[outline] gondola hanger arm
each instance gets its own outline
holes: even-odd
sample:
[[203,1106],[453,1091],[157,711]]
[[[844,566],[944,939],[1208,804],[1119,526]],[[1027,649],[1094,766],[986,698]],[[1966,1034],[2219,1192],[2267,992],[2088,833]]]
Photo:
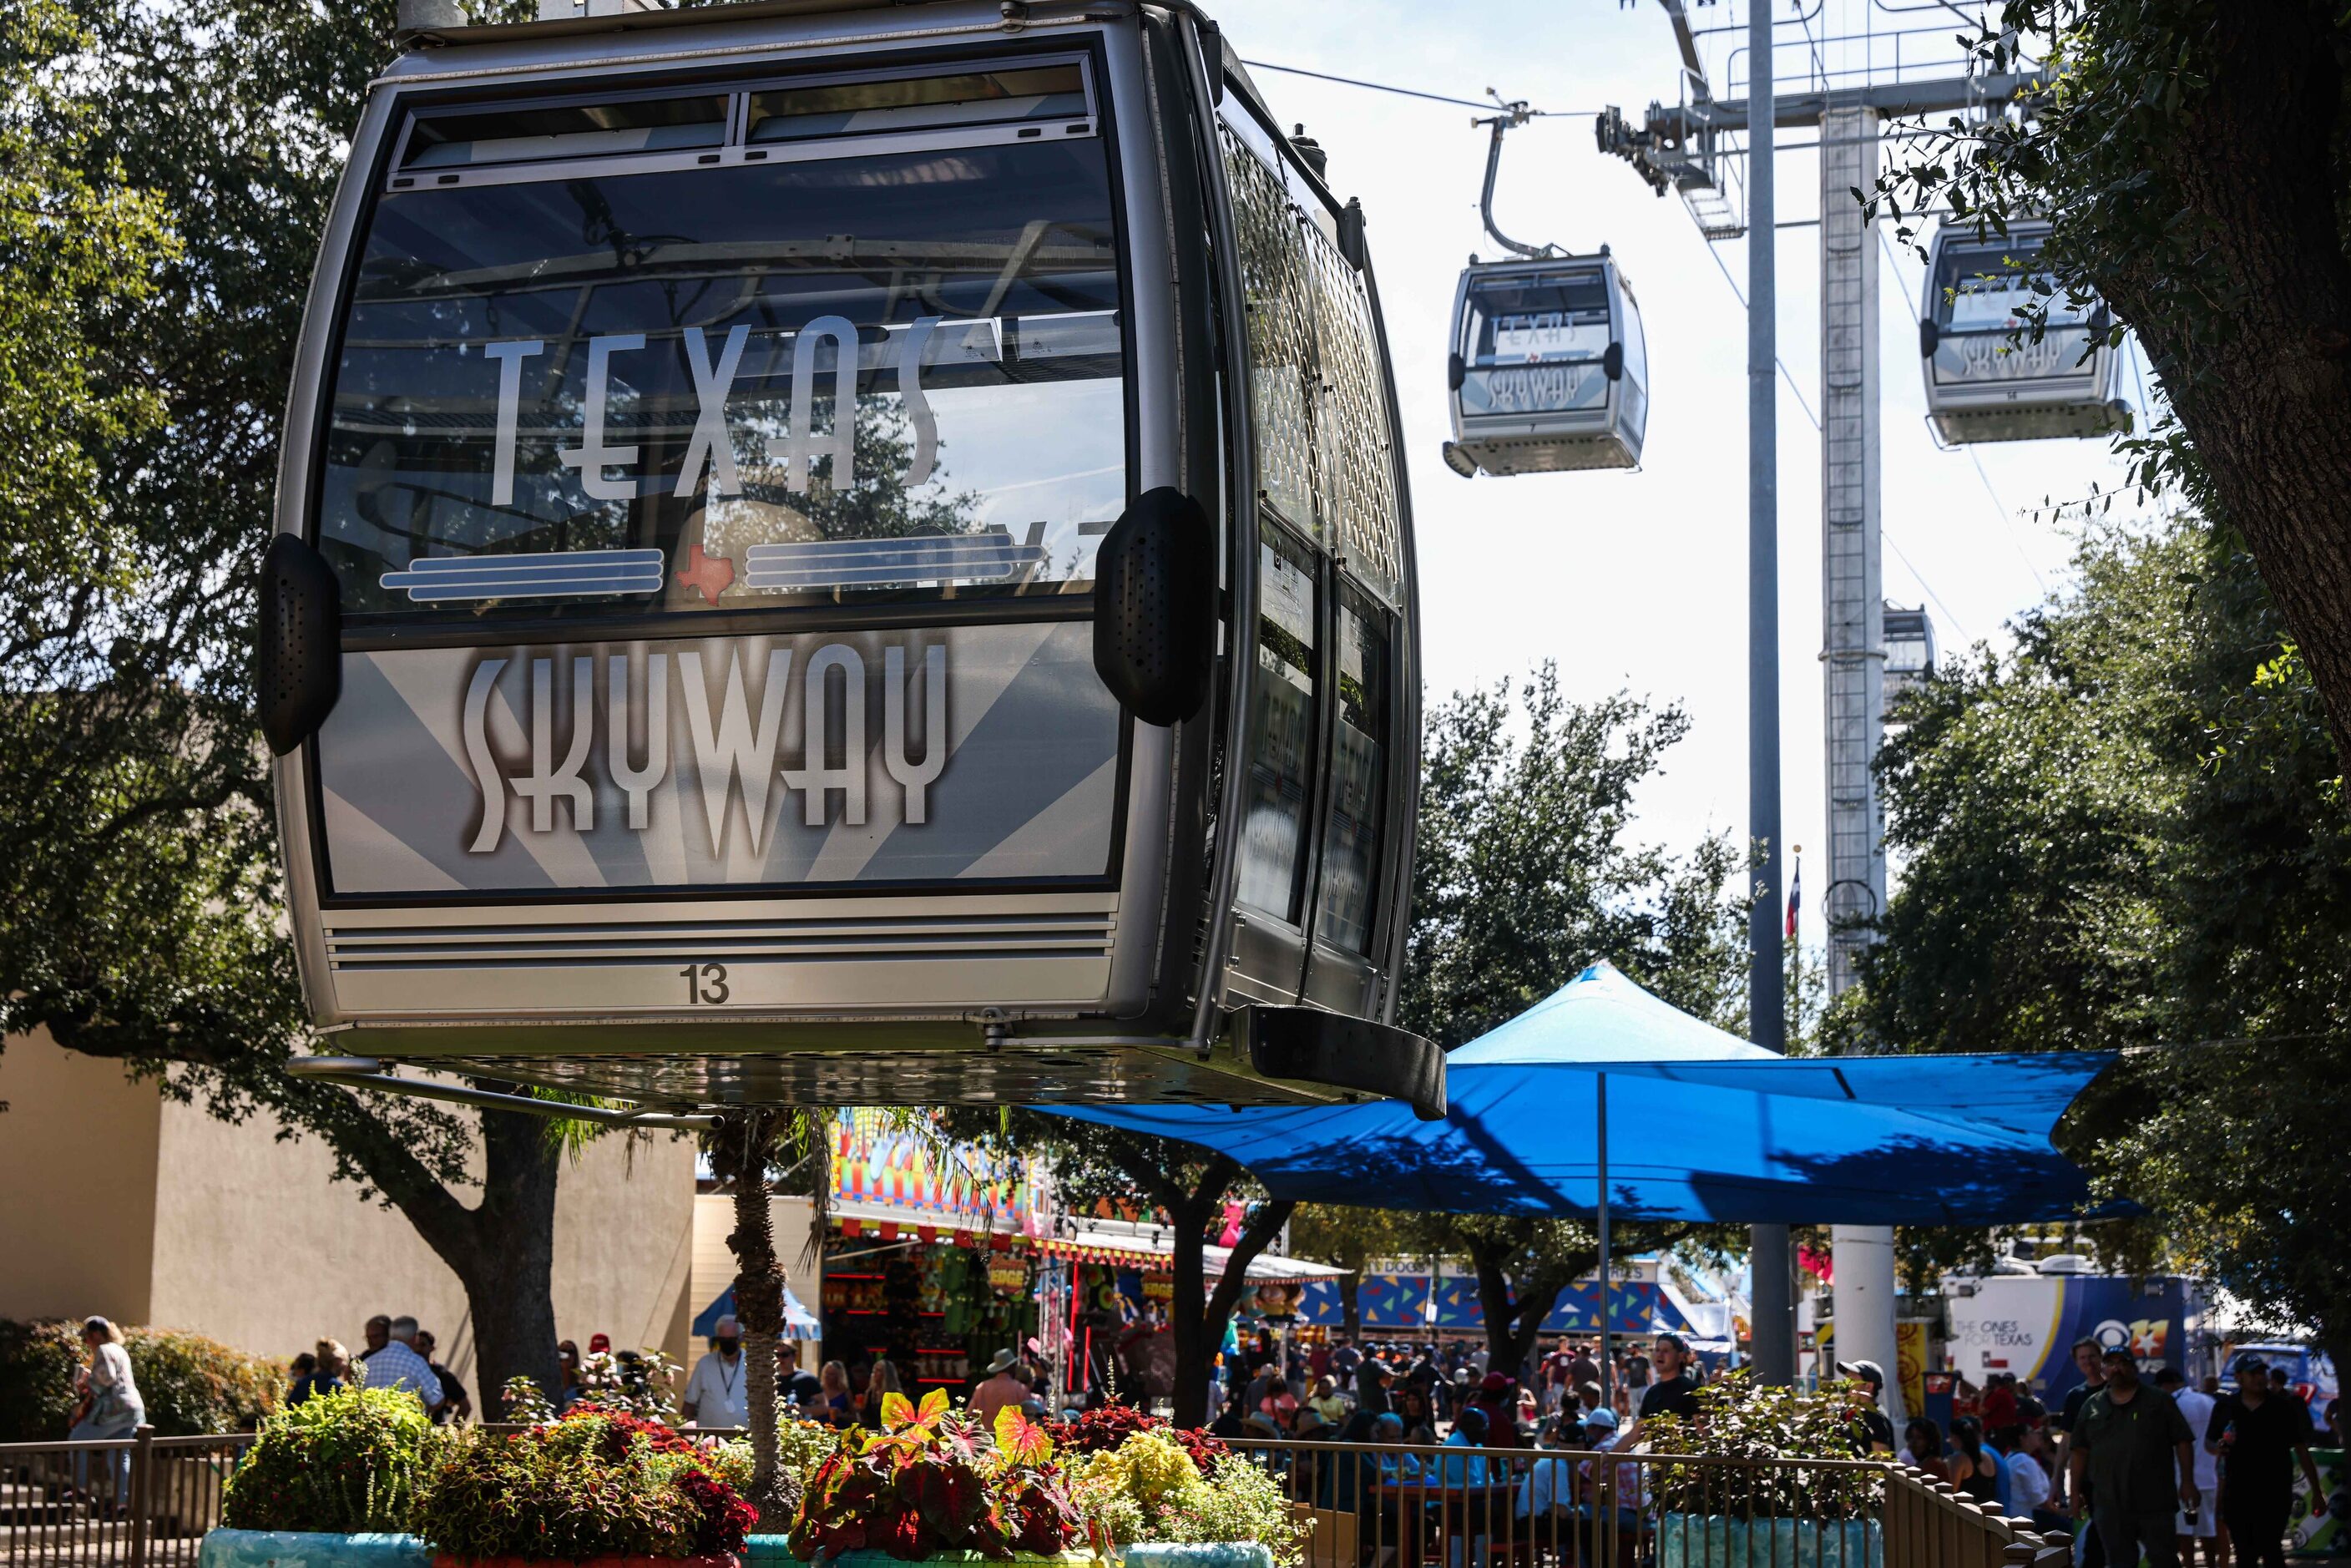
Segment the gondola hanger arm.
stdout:
[[1481,196],[1480,211],[1486,233],[1507,250],[1523,257],[1542,258],[1557,254],[1555,247],[1546,245],[1535,247],[1507,237],[1497,226],[1493,213],[1493,201],[1504,137],[1508,131],[1524,124],[1536,114],[1526,100],[1505,100],[1490,87],[1487,90],[1499,107],[1500,112],[1489,118],[1473,120],[1473,124],[1490,127],[1491,137]]

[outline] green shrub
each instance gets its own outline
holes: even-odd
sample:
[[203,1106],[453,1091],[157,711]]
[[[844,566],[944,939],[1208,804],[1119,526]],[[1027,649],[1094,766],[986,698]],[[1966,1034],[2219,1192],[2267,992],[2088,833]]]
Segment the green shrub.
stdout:
[[258,1440],[228,1479],[223,1498],[223,1524],[231,1529],[353,1532],[409,1531],[416,1496],[448,1445],[414,1396],[405,1392],[344,1387],[277,1412],[262,1423]]
[[1774,1461],[1759,1465],[1677,1466],[1660,1458],[1653,1471],[1658,1503],[1668,1511],[1832,1521],[1875,1517],[1882,1495],[1883,1471],[1858,1466],[1792,1465],[1786,1461],[1853,1461],[1863,1458],[1861,1417],[1871,1402],[1867,1390],[1855,1384],[1837,1384],[1816,1391],[1758,1385],[1744,1367],[1698,1390],[1698,1418],[1695,1423],[1667,1415],[1646,1418],[1642,1428],[1651,1456],[1690,1455],[1740,1461]]
[[[285,1374],[275,1363],[248,1355],[204,1336],[171,1330],[124,1328],[124,1343],[149,1420],[159,1436],[190,1436],[253,1430],[277,1402]],[[0,1441],[55,1440],[64,1436],[78,1401],[73,1380],[87,1359],[78,1323],[59,1319],[26,1322],[0,1321]]]
[[431,1478],[413,1511],[412,1530],[438,1552],[465,1561],[507,1557],[575,1562],[604,1556],[680,1557],[742,1552],[756,1514],[687,1438],[664,1427],[628,1415],[590,1412],[515,1435],[469,1430]]
[[75,1372],[85,1357],[74,1326],[57,1321],[29,1322],[0,1320],[0,1441],[52,1441],[64,1437],[76,1406]]
[[[809,1478],[840,1444],[839,1429],[797,1416],[789,1406],[779,1409],[778,1486],[779,1497],[787,1511],[798,1510]],[[711,1472],[747,1498],[753,1491],[752,1482],[756,1469],[752,1448],[747,1439],[735,1438],[705,1444],[703,1451]]]
[[166,1329],[126,1328],[123,1336],[150,1424],[163,1437],[205,1435],[256,1430],[266,1416],[277,1408],[287,1378],[283,1367],[274,1362],[247,1354],[203,1335]]
[[1123,1548],[1139,1541],[1186,1542],[1255,1542],[1268,1548],[1277,1564],[1293,1568],[1303,1560],[1303,1542],[1311,1531],[1299,1524],[1282,1485],[1270,1472],[1245,1458],[1206,1447],[1207,1466],[1197,1463],[1186,1439],[1195,1437],[1160,1423],[1156,1427],[1131,1427],[1118,1446],[1071,1456],[1068,1464],[1069,1490],[1094,1536]]

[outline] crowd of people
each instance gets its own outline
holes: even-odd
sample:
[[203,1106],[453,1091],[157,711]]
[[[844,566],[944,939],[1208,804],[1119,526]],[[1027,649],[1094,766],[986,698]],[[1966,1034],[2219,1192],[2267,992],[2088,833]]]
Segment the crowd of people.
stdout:
[[[2012,1375],[1996,1373],[1981,1390],[1970,1389],[1949,1431],[1923,1416],[1911,1418],[1898,1439],[1884,1410],[1885,1370],[1866,1359],[1837,1364],[1864,1397],[1852,1436],[1855,1453],[1897,1457],[2003,1515],[2076,1537],[2076,1568],[2231,1568],[2232,1542],[2246,1568],[2281,1568],[2297,1473],[2306,1481],[2314,1516],[2330,1508],[2311,1448],[2320,1438],[2308,1406],[2280,1369],[2246,1355],[2232,1364],[2233,1388],[2211,1375],[2197,1389],[2177,1367],[2143,1375],[2131,1352],[2085,1338],[2072,1352],[2085,1380],[2052,1410]],[[1598,1345],[1562,1339],[1549,1354],[1513,1374],[1490,1367],[1484,1348],[1381,1343],[1283,1348],[1267,1335],[1228,1357],[1231,1381],[1220,1384],[1214,1432],[1228,1438],[1367,1445],[1401,1450],[1358,1461],[1301,1449],[1327,1506],[1352,1508],[1350,1478],[1431,1485],[1477,1495],[1510,1490],[1510,1521],[1540,1521],[1600,1462],[1571,1451],[1630,1453],[1645,1444],[1644,1425],[1664,1413],[1696,1419],[1700,1379],[1687,1343],[1668,1333],[1615,1356],[1610,1379],[1599,1378]],[[2328,1441],[2345,1445],[2339,1401],[2324,1411]],[[1492,1458],[1494,1448],[1534,1450],[1525,1461]],[[1443,1448],[1488,1449],[1455,1458]]]
[[[1972,1409],[1954,1419],[1948,1436],[1923,1417],[1908,1422],[1902,1454],[1917,1469],[2009,1515],[2078,1536],[2080,1568],[2126,1568],[2144,1555],[2150,1568],[2177,1568],[2183,1558],[2207,1568],[2229,1568],[2232,1552],[2262,1568],[2281,1568],[2297,1470],[2307,1482],[2313,1516],[2325,1516],[2330,1505],[2311,1450],[2318,1437],[2308,1406],[2280,1369],[2249,1354],[2234,1362],[2231,1390],[2215,1375],[2195,1388],[2179,1368],[2167,1366],[2146,1377],[2127,1347],[2106,1347],[2086,1337],[2071,1348],[2083,1380],[2053,1412],[2011,1375],[1995,1374],[1981,1391],[1963,1390]],[[2340,1447],[2342,1413],[2336,1401],[2325,1411],[2330,1438]]]
[[1487,1447],[1530,1447],[1546,1428],[1571,1442],[1594,1431],[1635,1437],[1641,1418],[1667,1411],[1688,1418],[1697,1415],[1698,1361],[1684,1337],[1670,1333],[1611,1347],[1611,1377],[1603,1379],[1599,1343],[1561,1336],[1551,1351],[1513,1373],[1493,1367],[1485,1345],[1370,1342],[1359,1347],[1344,1333],[1311,1347],[1285,1346],[1262,1332],[1251,1343],[1227,1351],[1216,1371],[1212,1404],[1217,1412],[1212,1429],[1223,1436],[1373,1442],[1373,1426],[1391,1416],[1404,1443],[1436,1445],[1473,1414],[1483,1427]]
[[354,1357],[338,1339],[321,1338],[310,1352],[297,1355],[289,1369],[291,1381],[285,1402],[297,1406],[314,1396],[347,1386],[405,1390],[415,1395],[439,1425],[472,1419],[475,1408],[460,1378],[438,1360],[436,1337],[408,1315],[378,1314],[368,1319],[362,1328],[362,1347]]
[[[2308,1406],[2281,1369],[2240,1356],[2229,1389],[2214,1375],[2196,1388],[2173,1366],[2145,1376],[2129,1351],[2083,1339],[2072,1350],[2084,1380],[2053,1410],[2012,1374],[1993,1373],[1980,1390],[1963,1384],[1949,1430],[1919,1415],[1896,1437],[1882,1408],[1886,1373],[1866,1359],[1837,1364],[1864,1396],[1852,1438],[1856,1453],[1893,1455],[2003,1515],[2075,1535],[2077,1567],[2229,1568],[2234,1552],[2251,1568],[2281,1568],[2297,1472],[2307,1481],[2314,1516],[2330,1508],[2311,1449],[2320,1440]],[[1514,1371],[1493,1366],[1483,1344],[1352,1341],[1343,1333],[1307,1347],[1259,1334],[1229,1345],[1214,1370],[1212,1433],[1225,1438],[1370,1446],[1362,1458],[1300,1448],[1295,1458],[1322,1506],[1358,1510],[1416,1484],[1478,1497],[1498,1512],[1464,1531],[1464,1539],[1565,1514],[1607,1452],[1632,1453],[1657,1417],[1699,1418],[1699,1364],[1687,1342],[1672,1333],[1613,1346],[1604,1378],[1599,1343],[1565,1337]],[[412,1392],[439,1423],[470,1420],[475,1413],[464,1385],[413,1315],[371,1317],[356,1355],[330,1338],[293,1362],[288,1405],[350,1385]],[[882,1427],[887,1396],[915,1394],[887,1357],[803,1370],[796,1343],[779,1345],[778,1401],[805,1418],[837,1426]],[[71,1437],[117,1439],[134,1435],[146,1412],[120,1330],[105,1317],[86,1319]],[[732,1316],[719,1319],[683,1391],[680,1415],[705,1431],[746,1427],[748,1400],[739,1326]],[[1044,1416],[1050,1385],[1031,1341],[1028,1354],[999,1349],[969,1395],[969,1408],[986,1423],[1008,1406]],[[128,1452],[109,1452],[110,1499],[89,1491],[89,1454],[77,1456],[76,1491],[101,1506],[122,1506]],[[588,1389],[578,1345],[561,1342],[559,1410]],[[2343,1413],[2337,1401],[2324,1411],[2328,1442],[2344,1447]],[[1630,1463],[1619,1466],[1635,1505],[1640,1483]],[[610,1340],[592,1335],[589,1357],[610,1357]],[[1494,1457],[1493,1450],[1527,1449],[1525,1458]]]
[[[910,1386],[893,1362],[885,1356],[852,1362],[826,1360],[813,1375],[800,1367],[799,1345],[787,1340],[778,1346],[778,1403],[802,1417],[838,1427],[883,1427],[884,1400],[893,1393],[915,1399],[923,1390]],[[680,1414],[704,1431],[738,1429],[748,1424],[747,1394],[744,1386],[740,1330],[734,1316],[722,1316],[714,1324],[707,1349],[692,1368],[681,1400]],[[969,1392],[969,1409],[983,1421],[991,1423],[999,1408],[1018,1405],[1040,1418],[1045,1414],[1049,1385],[1041,1365],[1006,1347],[993,1355],[983,1379]]]

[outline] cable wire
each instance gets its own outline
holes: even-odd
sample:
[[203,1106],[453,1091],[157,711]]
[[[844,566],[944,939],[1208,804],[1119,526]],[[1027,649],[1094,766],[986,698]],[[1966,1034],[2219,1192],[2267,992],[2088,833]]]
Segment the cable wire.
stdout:
[[[1893,551],[1929,601],[1933,602],[1962,637],[1972,637],[1968,628],[1940,598],[1895,539],[1884,528],[1881,522],[1880,541]],[[1783,359],[1775,355],[1775,361],[1784,380],[1817,433],[1821,430],[1820,419],[1813,412]],[[1708,241],[1706,247],[1743,310],[1747,305],[1746,298],[1730,274],[1713,243]]]
[[[1813,412],[1782,358],[1775,354],[1775,361],[1786,383],[1817,433],[1822,429],[1820,419]],[[1730,274],[1712,242],[1708,241],[1706,247],[1742,309],[1747,308],[1748,303],[1745,295]]]
[[[1305,77],[1333,83],[1488,111],[1497,107],[1491,100],[1472,100],[1442,94],[1259,60],[1243,60],[1248,68]],[[1569,111],[1531,110],[1526,111],[1530,118],[1572,118],[1592,116],[1597,112],[1587,110]]]

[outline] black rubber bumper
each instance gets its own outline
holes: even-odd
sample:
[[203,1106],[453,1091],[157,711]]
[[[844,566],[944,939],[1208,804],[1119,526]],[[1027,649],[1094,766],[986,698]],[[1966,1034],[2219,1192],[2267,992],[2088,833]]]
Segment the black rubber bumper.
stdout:
[[1422,1120],[1442,1120],[1447,1111],[1445,1055],[1432,1041],[1394,1026],[1309,1008],[1260,1006],[1248,1009],[1246,1028],[1250,1061],[1256,1071],[1272,1078],[1297,1080],[1406,1102]]

